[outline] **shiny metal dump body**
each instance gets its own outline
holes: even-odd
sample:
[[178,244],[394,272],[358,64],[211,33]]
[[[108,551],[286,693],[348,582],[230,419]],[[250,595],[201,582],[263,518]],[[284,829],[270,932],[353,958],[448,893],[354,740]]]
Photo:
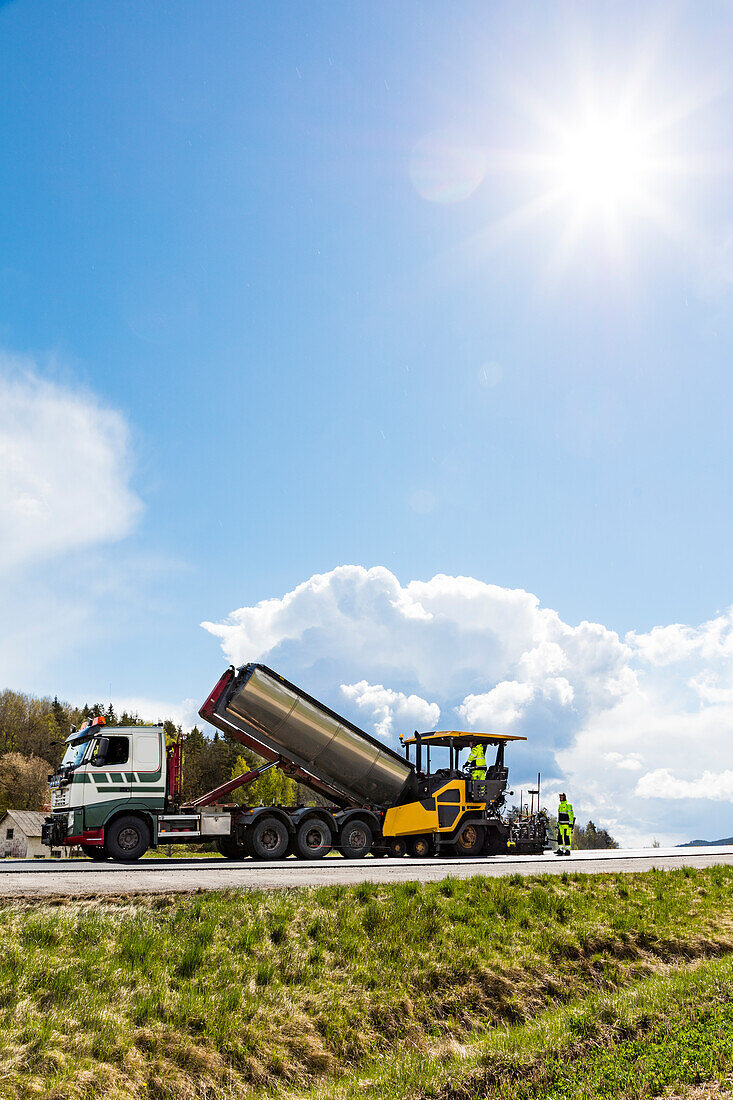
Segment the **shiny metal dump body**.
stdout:
[[351,804],[393,805],[414,775],[414,768],[406,760],[263,665],[250,664],[238,669],[230,685],[214,706],[214,714],[224,719],[230,727],[249,730],[263,746],[313,776]]

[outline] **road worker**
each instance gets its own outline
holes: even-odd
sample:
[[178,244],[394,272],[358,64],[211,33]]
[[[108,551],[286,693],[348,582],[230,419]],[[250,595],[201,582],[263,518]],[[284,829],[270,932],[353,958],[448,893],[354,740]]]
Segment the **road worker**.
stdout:
[[572,832],[574,824],[574,813],[572,805],[568,802],[565,793],[559,794],[558,819],[558,847],[555,854],[562,856],[569,856],[571,853],[572,837]]
[[470,770],[471,778],[475,780],[484,780],[486,776],[486,769],[485,746],[480,742],[471,740],[469,743],[471,749],[466,765]]

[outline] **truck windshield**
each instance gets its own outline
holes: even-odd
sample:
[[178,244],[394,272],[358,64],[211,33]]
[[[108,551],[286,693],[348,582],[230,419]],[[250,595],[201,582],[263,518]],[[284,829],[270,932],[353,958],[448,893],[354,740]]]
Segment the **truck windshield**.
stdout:
[[85,741],[68,744],[64,756],[61,762],[60,769],[65,770],[72,770],[80,765],[85,751],[90,739],[86,739]]

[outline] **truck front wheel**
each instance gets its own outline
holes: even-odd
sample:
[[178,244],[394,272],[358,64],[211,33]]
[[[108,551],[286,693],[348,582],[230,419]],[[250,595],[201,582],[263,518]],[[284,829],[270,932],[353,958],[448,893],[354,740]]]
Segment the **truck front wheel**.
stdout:
[[105,847],[107,854],[117,861],[126,862],[133,862],[139,859],[148,849],[150,845],[150,832],[146,823],[138,816],[126,815],[115,820],[109,828],[105,830]]

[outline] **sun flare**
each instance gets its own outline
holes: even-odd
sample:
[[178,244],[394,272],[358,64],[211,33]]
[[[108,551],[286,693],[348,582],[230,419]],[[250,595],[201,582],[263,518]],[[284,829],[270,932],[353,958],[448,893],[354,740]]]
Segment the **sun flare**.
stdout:
[[611,117],[592,116],[584,119],[575,127],[569,128],[560,139],[557,151],[549,159],[549,170],[561,194],[585,210],[617,208],[641,198],[652,183],[654,169],[642,132],[628,123]]
[[686,223],[680,199],[683,180],[704,175],[708,166],[679,138],[678,125],[689,118],[701,99],[691,94],[652,105],[645,101],[638,88],[624,86],[620,83],[615,97],[600,94],[587,84],[573,102],[553,106],[533,95],[524,100],[532,132],[525,135],[526,145],[507,154],[503,166],[519,180],[524,199],[504,222],[513,231],[542,220],[552,225],[557,244],[548,256],[548,267],[553,274],[568,265],[575,254],[604,256],[626,271],[637,247],[652,232],[694,247],[694,233]]
[[648,58],[629,59],[628,73],[617,73],[612,80],[581,65],[564,73],[561,87],[531,87],[521,81],[511,83],[512,112],[506,125],[490,132],[436,131],[414,145],[410,162],[410,177],[418,194],[428,201],[445,205],[488,198],[487,216],[449,249],[450,265],[477,265],[516,236],[534,232],[543,259],[538,269],[540,280],[553,281],[569,269],[588,271],[593,263],[600,272],[625,279],[668,244],[694,258],[706,247],[692,206],[705,183],[728,166],[714,151],[702,149],[693,118],[722,93],[726,85],[715,74],[687,87],[666,77],[655,77]]

